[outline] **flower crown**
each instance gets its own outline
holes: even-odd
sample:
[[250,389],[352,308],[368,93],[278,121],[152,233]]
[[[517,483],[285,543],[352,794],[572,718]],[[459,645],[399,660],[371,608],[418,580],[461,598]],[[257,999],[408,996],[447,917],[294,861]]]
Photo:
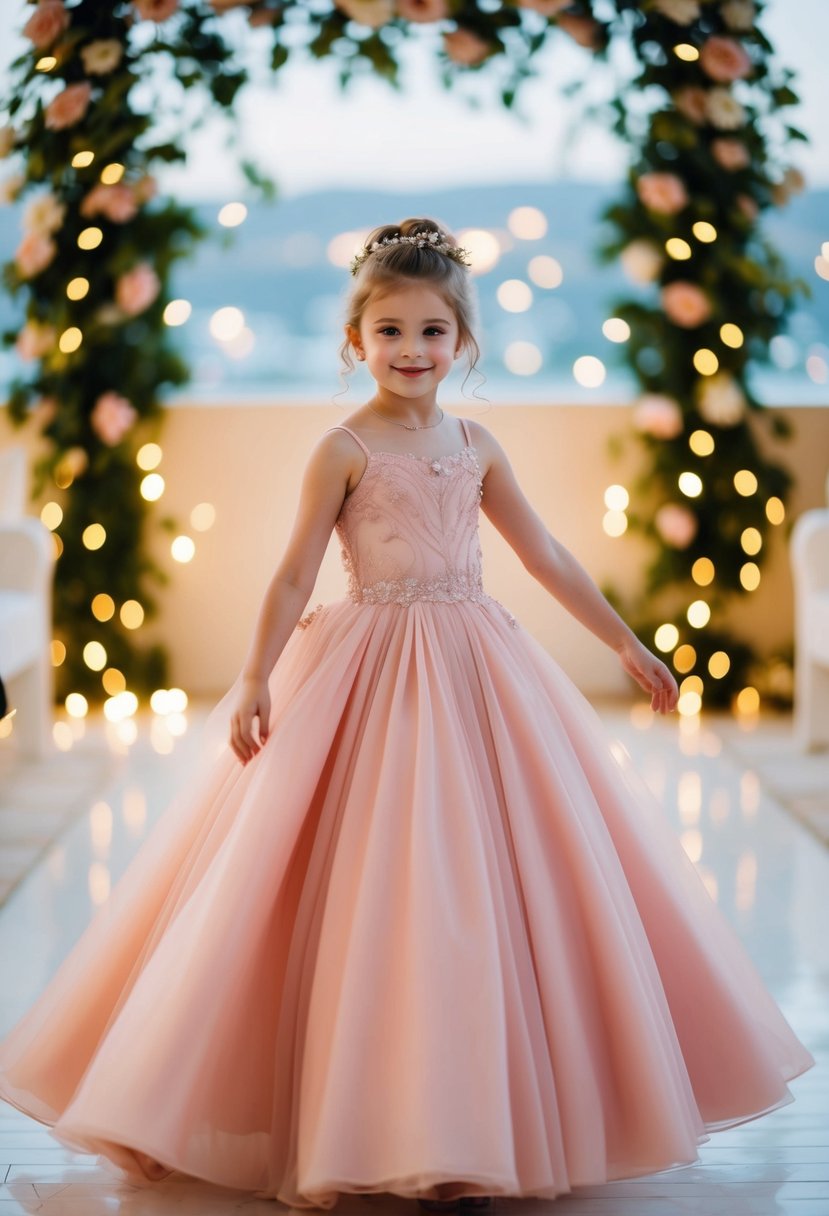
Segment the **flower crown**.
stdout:
[[462,265],[470,266],[469,251],[461,247],[449,244],[441,238],[439,233],[433,231],[428,233],[420,233],[415,235],[386,237],[379,241],[374,241],[370,247],[366,247],[355,256],[350,265],[351,274],[355,275],[363,263],[374,253],[386,246],[395,245],[403,243],[434,249]]

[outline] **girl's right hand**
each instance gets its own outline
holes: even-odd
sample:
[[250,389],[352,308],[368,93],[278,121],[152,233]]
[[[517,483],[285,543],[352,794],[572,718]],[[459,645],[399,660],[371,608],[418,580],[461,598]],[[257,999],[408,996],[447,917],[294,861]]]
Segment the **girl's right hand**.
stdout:
[[665,713],[673,711],[676,707],[679,695],[678,687],[675,679],[666,665],[654,655],[634,636],[620,646],[617,652],[624,670],[635,679],[640,686],[651,695],[651,707],[654,712]]
[[[270,712],[270,697],[267,679],[245,678],[242,682],[238,699],[231,717],[230,745],[240,761],[245,764],[259,751],[266,741]],[[252,727],[254,718],[258,718],[258,742],[254,739]]]

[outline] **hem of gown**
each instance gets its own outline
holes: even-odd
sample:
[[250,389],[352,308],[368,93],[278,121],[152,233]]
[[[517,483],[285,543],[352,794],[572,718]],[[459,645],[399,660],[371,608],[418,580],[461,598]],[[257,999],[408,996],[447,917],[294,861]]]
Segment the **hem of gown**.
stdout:
[[[320,1189],[320,1196],[333,1192],[331,1202],[318,1202],[300,1195],[285,1197],[277,1191],[231,1182],[201,1174],[162,1159],[154,1147],[114,1140],[111,1131],[98,1130],[90,1125],[77,1129],[78,1138],[56,1127],[60,1117],[51,1120],[34,1114],[4,1094],[0,1095],[8,1104],[47,1127],[54,1139],[76,1152],[95,1156],[115,1177],[132,1184],[156,1186],[174,1174],[263,1199],[276,1200],[293,1208],[327,1210],[334,1207],[341,1194],[365,1194],[388,1193],[403,1198],[456,1198],[486,1194],[494,1197],[554,1199],[582,1188],[599,1186],[681,1170],[702,1163],[698,1153],[686,1160],[660,1166],[607,1166],[603,1177],[578,1179],[562,1187],[529,1185],[517,1190],[514,1182],[495,1177],[462,1179],[463,1170],[447,1170],[424,1176],[416,1187],[394,1178],[370,1183],[344,1179]],[[794,1095],[787,1091],[778,1102],[746,1115],[718,1121],[703,1121],[703,1130],[696,1135],[697,1145],[706,1144],[714,1133],[749,1123],[795,1102]],[[126,1159],[122,1162],[82,1141],[89,1137],[112,1146],[113,1150]],[[816,1064],[813,1059],[782,1078],[785,1085],[808,1071]]]

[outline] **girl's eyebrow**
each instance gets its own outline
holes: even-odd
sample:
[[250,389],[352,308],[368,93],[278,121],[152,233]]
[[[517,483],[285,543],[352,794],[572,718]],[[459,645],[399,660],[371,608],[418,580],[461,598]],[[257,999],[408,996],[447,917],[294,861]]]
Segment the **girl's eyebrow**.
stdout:
[[[401,319],[388,317],[386,318],[380,318],[375,321],[374,324],[378,324],[391,322],[399,324]],[[423,324],[430,324],[437,323],[450,324],[445,318],[432,318],[424,321]]]

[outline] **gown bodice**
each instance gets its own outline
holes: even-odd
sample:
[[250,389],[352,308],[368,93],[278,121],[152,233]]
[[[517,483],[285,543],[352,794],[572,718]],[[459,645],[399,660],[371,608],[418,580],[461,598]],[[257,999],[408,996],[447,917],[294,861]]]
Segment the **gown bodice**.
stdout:
[[349,585],[349,598],[362,603],[409,603],[414,600],[455,601],[483,597],[481,554],[478,532],[478,511],[483,489],[475,448],[469,444],[458,452],[437,459],[365,449],[368,462],[360,482],[346,498],[336,524]]

